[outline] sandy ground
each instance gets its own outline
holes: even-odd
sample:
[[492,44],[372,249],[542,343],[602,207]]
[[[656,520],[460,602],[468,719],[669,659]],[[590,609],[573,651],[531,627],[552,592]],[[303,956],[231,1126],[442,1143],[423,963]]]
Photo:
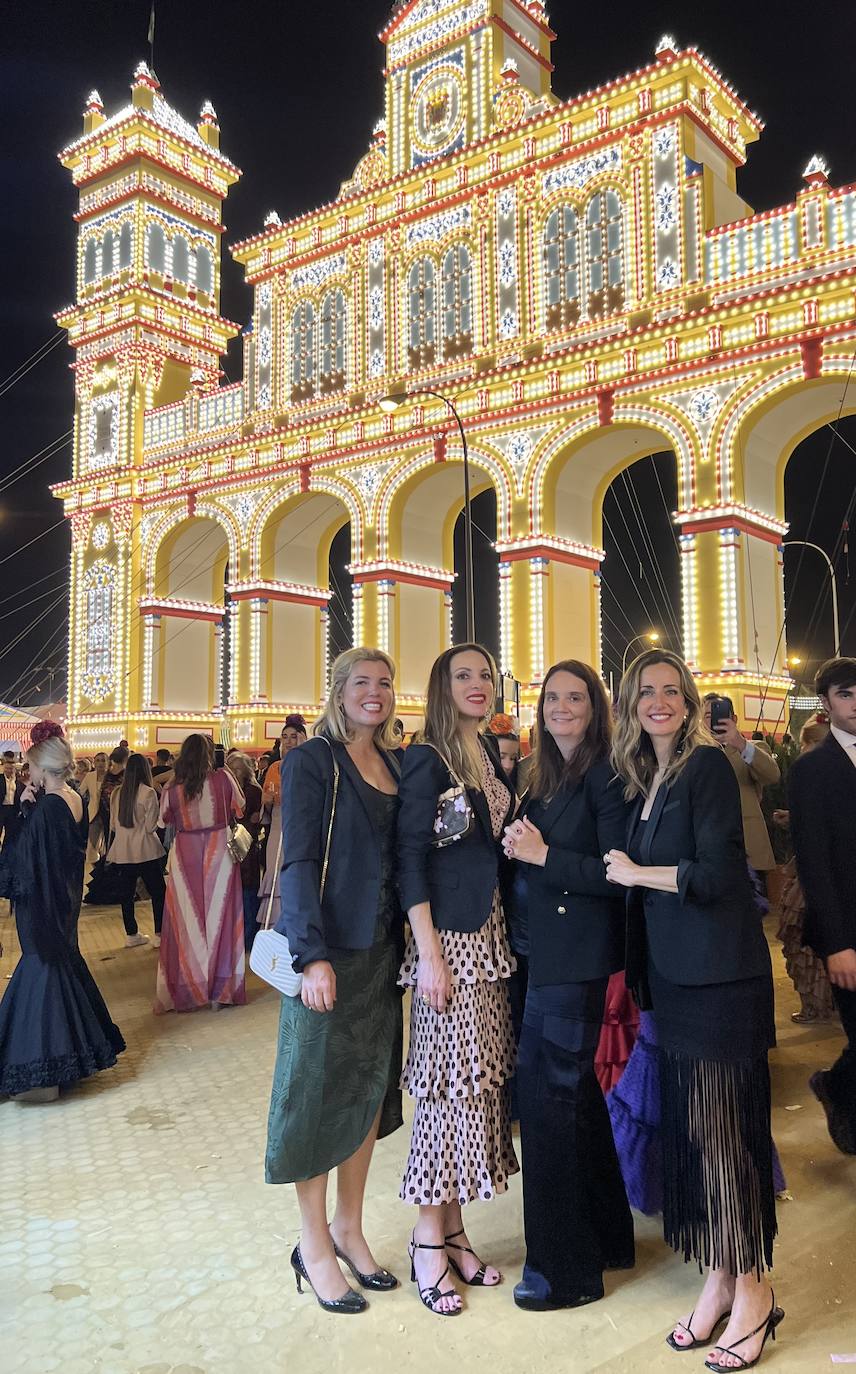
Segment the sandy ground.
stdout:
[[[476,1244],[508,1277],[499,1291],[467,1290],[465,1314],[449,1322],[423,1310],[409,1281],[391,1295],[373,1295],[368,1313],[348,1320],[323,1313],[309,1294],[298,1298],[287,1259],[299,1232],[294,1190],[264,1185],[262,1162],[278,1003],[276,994],[251,978],[247,1008],[155,1019],[150,1012],[156,956],[150,947],[125,950],[118,912],[83,909],[81,946],[130,1047],[117,1066],[44,1107],[0,1102],[0,1369],[5,1374],[316,1374],[404,1369],[421,1374],[452,1366],[504,1374],[514,1371],[675,1371],[677,1357],[663,1342],[673,1319],[692,1306],[698,1276],[662,1245],[656,1221],[638,1219],[638,1262],[635,1271],[607,1276],[607,1299],[577,1312],[537,1315],[518,1312],[510,1295],[523,1259],[520,1178],[505,1198],[472,1208],[467,1219]],[[774,1128],[793,1200],[781,1203],[775,1288],[787,1316],[775,1345],[768,1345],[763,1363],[783,1374],[812,1374],[832,1367],[831,1354],[856,1356],[856,1162],[835,1152],[806,1081],[813,1068],[830,1064],[841,1041],[835,1028],[794,1027],[788,1018],[796,1000],[776,954],[780,1046],[773,1056]],[[396,1199],[407,1142],[402,1131],[379,1145],[369,1182],[366,1228],[380,1262],[407,1281],[406,1243],[413,1214]],[[6,903],[0,903],[1,980],[9,976],[19,951]],[[701,1352],[679,1357],[682,1370],[704,1369]],[[149,907],[139,904],[141,926],[151,930]]]

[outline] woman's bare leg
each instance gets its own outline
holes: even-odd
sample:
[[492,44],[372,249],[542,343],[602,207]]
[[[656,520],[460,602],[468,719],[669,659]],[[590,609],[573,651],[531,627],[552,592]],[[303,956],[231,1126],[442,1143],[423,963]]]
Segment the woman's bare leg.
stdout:
[[[448,1264],[445,1248],[445,1235],[448,1231],[447,1218],[448,1207],[444,1205],[419,1207],[419,1217],[414,1232],[414,1238],[417,1243],[436,1246],[436,1250],[414,1250],[414,1262],[418,1285],[421,1291],[438,1284]],[[449,1297],[442,1298],[435,1306],[435,1311],[454,1311],[462,1306],[460,1295],[454,1290]],[[455,1288],[451,1272],[443,1276],[441,1286],[444,1292]]]
[[[454,1236],[454,1245],[473,1248],[464,1228],[461,1206],[458,1202],[446,1204],[446,1236]],[[457,1264],[468,1282],[474,1277],[482,1263],[477,1254],[470,1254],[458,1249],[449,1248],[448,1254]],[[484,1286],[494,1286],[500,1282],[502,1277],[501,1272],[491,1265],[485,1265]],[[457,1232],[464,1232],[458,1236]]]
[[369,1274],[377,1270],[378,1266],[364,1237],[362,1217],[366,1180],[377,1135],[381,1114],[379,1109],[365,1140],[358,1151],[337,1168],[337,1194],[335,1214],[329,1228],[333,1240],[348,1257],[360,1272]]
[[295,1184],[301,1216],[301,1229],[300,1252],[316,1295],[328,1302],[346,1296],[350,1289],[336,1259],[328,1224],[326,1203],[328,1175],[324,1174]]

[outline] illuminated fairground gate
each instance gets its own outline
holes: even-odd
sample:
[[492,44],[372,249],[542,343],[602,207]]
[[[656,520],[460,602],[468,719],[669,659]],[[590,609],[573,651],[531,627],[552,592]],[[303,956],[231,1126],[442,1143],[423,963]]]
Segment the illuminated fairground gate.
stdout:
[[[846,387],[856,349],[856,190],[830,187],[822,161],[811,159],[794,202],[755,216],[736,192],[736,173],[762,126],[701,54],[663,38],[650,65],[566,103],[551,94],[551,31],[539,0],[414,0],[396,7],[384,32],[386,109],[365,155],[334,201],[285,224],[272,211],[259,234],[232,249],[256,295],[242,383],[219,386],[219,360],[236,329],[218,315],[222,202],[240,172],[220,153],[216,115],[207,103],[194,127],[169,107],[145,64],[134,75],[131,103],[108,118],[93,91],[80,138],[60,155],[80,189],[77,303],[59,315],[77,355],[75,477],[58,489],[73,527],[70,708],[78,743],[128,738],[139,748],[178,741],[189,728],[211,729],[258,749],[277,732],[286,709],[313,710],[324,688],[336,589],[330,577],[330,546],[347,538],[351,639],[385,646],[399,661],[402,715],[416,715],[431,659],[450,640],[454,526],[463,502],[460,440],[436,391],[456,401],[468,437],[474,489],[496,491],[501,667],[521,681],[529,702],[548,663],[570,654],[600,661],[601,498],[615,475],[642,456],[666,449],[675,453],[683,594],[683,651],[706,686],[727,687],[744,717],[776,719],[788,683],[782,627],[783,472],[791,451],[810,431],[856,408],[856,387]],[[392,415],[381,410],[381,398],[407,389],[414,396]]]

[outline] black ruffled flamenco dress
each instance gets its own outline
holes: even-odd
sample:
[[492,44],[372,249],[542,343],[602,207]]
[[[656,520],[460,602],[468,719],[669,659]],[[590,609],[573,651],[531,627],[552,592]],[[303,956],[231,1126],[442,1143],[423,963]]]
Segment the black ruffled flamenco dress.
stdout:
[[0,1095],[13,1096],[35,1089],[69,1085],[113,1064],[125,1047],[124,1041],[79,950],[77,931],[82,892],[88,822],[85,798],[83,818],[77,823],[62,796],[42,793],[33,805],[27,807],[16,839],[0,853],[0,894],[13,902],[22,954],[0,1004]]

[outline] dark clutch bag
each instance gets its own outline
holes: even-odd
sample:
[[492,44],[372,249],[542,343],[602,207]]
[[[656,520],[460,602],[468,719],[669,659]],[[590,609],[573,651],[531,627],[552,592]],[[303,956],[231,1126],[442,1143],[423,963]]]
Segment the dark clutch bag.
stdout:
[[464,785],[457,784],[439,795],[433,829],[432,847],[443,848],[465,837],[472,830],[474,822],[473,810]]

